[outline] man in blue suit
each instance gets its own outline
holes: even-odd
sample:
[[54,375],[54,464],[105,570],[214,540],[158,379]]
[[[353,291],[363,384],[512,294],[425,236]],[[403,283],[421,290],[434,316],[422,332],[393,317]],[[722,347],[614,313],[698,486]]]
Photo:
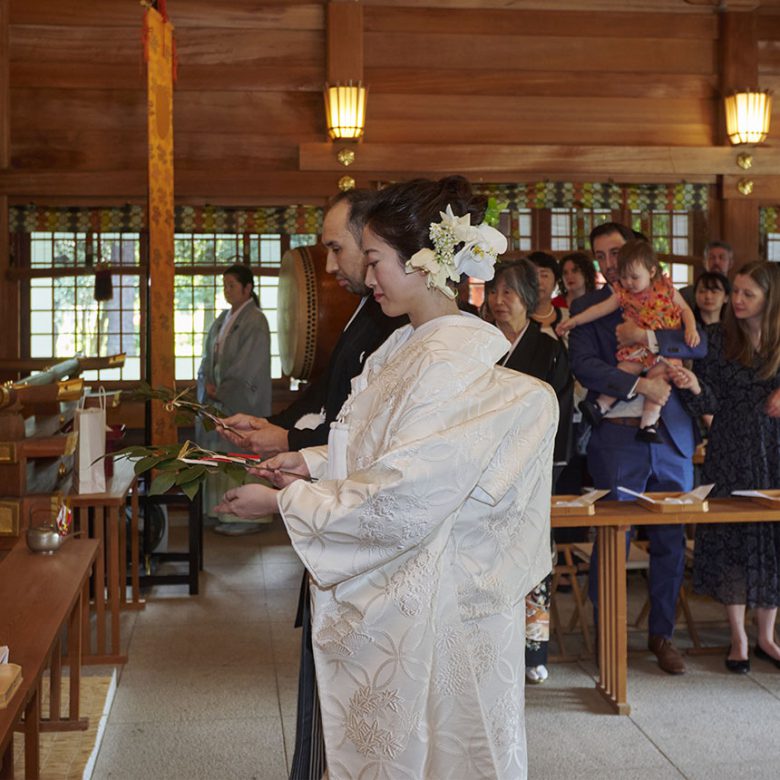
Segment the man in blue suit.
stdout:
[[[595,487],[612,491],[610,497],[619,500],[630,497],[616,489],[621,486],[637,491],[669,491],[690,490],[693,485],[692,457],[696,443],[695,425],[681,405],[676,391],[661,378],[636,377],[617,368],[615,354],[619,344],[643,343],[662,356],[681,358],[702,357],[706,352],[706,337],[696,349],[685,346],[682,330],[645,331],[630,322],[623,322],[622,313],[618,312],[571,330],[569,346],[572,371],[581,384],[588,389],[590,400],[603,393],[621,399],[608,412],[599,426],[593,429],[587,451],[588,465]],[[684,674],[685,665],[681,655],[671,642],[675,621],[676,605],[684,573],[684,533],[681,525],[648,526],[650,565],[648,582],[650,603],[648,648],[657,656],[660,668],[671,674]],[[617,254],[624,243],[634,238],[633,231],[618,223],[606,223],[595,227],[590,236],[591,249],[609,285],[618,282]],[[647,443],[636,438],[642,407],[642,395],[663,405],[660,428],[663,443]],[[607,298],[612,291],[605,287],[575,300],[570,308],[572,316]],[[598,616],[598,583],[595,554],[591,566],[589,593]]]

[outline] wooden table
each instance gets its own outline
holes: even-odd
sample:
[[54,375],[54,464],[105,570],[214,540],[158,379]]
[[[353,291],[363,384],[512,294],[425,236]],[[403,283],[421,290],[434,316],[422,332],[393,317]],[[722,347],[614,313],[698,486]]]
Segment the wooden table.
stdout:
[[600,607],[599,612],[599,680],[596,686],[617,714],[630,714],[627,692],[627,616],[625,532],[633,525],[764,522],[780,521],[780,508],[768,508],[744,498],[708,499],[709,512],[695,512],[680,505],[679,511],[664,513],[647,510],[634,501],[598,501],[595,515],[571,515],[552,518],[552,527],[597,527],[599,548],[598,573]]
[[[99,543],[94,540],[69,539],[61,549],[51,556],[31,553],[22,539],[0,563],[0,636],[10,647],[10,661],[21,666],[23,680],[7,707],[0,710],[0,779],[13,778],[13,732],[24,714],[25,754],[25,778],[37,778],[39,773],[39,731],[85,730],[88,723],[79,717],[82,626],[83,605],[88,601],[89,575],[99,551]],[[62,664],[60,640],[63,627],[67,627],[68,660],[70,675],[70,696],[68,717],[61,718],[61,680]],[[50,681],[50,711],[48,720],[41,720],[40,704],[42,677],[47,666],[51,666]]]
[[[85,646],[83,663],[88,664],[125,664],[128,658],[121,654],[120,635],[120,609],[142,609],[145,605],[140,596],[138,526],[139,506],[134,463],[125,458],[114,462],[114,475],[107,481],[106,492],[98,494],[78,494],[71,491],[68,496],[74,511],[74,528],[99,541],[102,549],[99,554],[93,583],[91,608],[96,616],[96,627],[94,647],[89,626],[89,615],[85,616],[84,642]],[[127,601],[127,537],[125,514],[128,494],[131,494],[130,561],[131,599]],[[107,628],[110,624],[110,647],[107,641]]]

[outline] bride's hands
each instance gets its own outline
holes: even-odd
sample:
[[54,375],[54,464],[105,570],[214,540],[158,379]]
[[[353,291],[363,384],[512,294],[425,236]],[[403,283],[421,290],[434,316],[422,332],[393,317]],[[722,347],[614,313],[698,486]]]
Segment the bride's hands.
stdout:
[[277,498],[278,490],[267,486],[258,484],[248,484],[226,491],[221,500],[214,508],[215,512],[221,514],[230,514],[248,520],[278,512]]
[[285,487],[298,479],[307,479],[311,476],[308,467],[302,455],[298,452],[284,452],[269,459],[260,464],[249,469],[249,473],[268,480],[277,488]]

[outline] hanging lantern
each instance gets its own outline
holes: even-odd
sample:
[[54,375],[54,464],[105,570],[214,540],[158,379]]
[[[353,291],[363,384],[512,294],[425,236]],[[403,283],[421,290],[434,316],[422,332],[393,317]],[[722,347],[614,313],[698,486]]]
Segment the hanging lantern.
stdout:
[[345,139],[358,140],[364,132],[367,89],[360,82],[325,86],[324,96],[327,126],[329,135],[333,139]]
[[769,131],[771,115],[772,98],[769,90],[747,90],[739,92],[733,92],[724,96],[724,103],[727,133],[732,144],[758,144],[765,140]]

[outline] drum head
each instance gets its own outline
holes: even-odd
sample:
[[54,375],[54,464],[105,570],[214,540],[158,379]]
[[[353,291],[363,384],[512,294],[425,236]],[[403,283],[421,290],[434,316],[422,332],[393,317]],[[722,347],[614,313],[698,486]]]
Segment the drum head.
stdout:
[[357,297],[343,290],[325,269],[327,255],[325,247],[319,244],[315,246],[301,247],[285,252],[281,264],[278,292],[278,321],[279,345],[282,370],[285,375],[304,381],[312,381],[326,368],[333,349],[348,320],[358,303]]

